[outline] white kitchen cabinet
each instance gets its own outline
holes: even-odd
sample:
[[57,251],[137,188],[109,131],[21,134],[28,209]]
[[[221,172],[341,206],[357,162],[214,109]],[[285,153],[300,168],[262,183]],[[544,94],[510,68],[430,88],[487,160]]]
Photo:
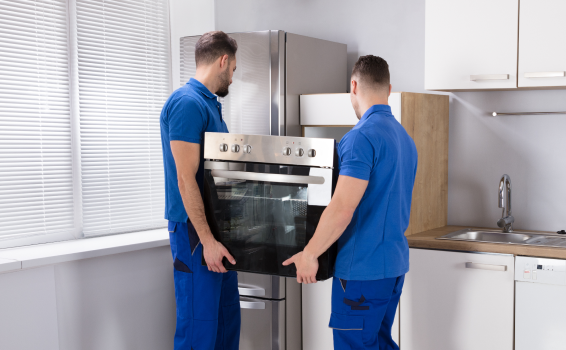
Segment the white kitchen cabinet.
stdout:
[[426,0],[425,19],[425,89],[432,90],[511,89],[517,87],[517,57],[519,6],[519,0]]
[[509,255],[454,252],[418,249],[410,249],[410,258],[411,270],[406,276],[401,302],[401,350],[513,350],[514,304],[514,257]]
[[566,22],[563,17],[566,12],[566,0],[521,0],[519,39],[519,87],[549,87],[566,86],[566,45],[564,45],[564,35],[566,31]]
[[[303,335],[303,350],[326,350],[333,349],[333,334],[332,329],[328,327],[331,311],[332,278],[315,284],[302,285],[302,313]],[[392,330],[392,336],[396,343],[399,344],[399,329],[400,325],[399,318],[399,308],[398,306]]]
[[[308,94],[300,96],[300,122],[301,126],[306,127],[335,126],[353,126],[357,124],[358,119],[352,106],[349,93],[335,93],[331,94]],[[399,122],[401,122],[401,112],[402,92],[392,92],[388,102],[391,107],[392,113]]]

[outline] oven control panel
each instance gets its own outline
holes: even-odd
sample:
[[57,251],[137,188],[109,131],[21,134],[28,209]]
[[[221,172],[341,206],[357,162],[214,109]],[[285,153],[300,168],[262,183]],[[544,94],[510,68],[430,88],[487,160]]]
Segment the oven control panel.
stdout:
[[220,133],[210,133],[205,133],[204,150],[204,157],[208,159],[232,161],[239,161],[263,163],[286,164],[325,167],[332,168],[334,163],[335,139],[330,139],[276,136],[251,135]]

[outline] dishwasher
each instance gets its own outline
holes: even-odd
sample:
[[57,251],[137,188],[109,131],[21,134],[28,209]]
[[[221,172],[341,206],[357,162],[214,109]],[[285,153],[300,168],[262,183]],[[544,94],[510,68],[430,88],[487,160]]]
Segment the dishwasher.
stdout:
[[566,345],[566,260],[550,259],[542,258],[517,256],[515,263],[516,296],[515,315],[515,350],[564,350]]

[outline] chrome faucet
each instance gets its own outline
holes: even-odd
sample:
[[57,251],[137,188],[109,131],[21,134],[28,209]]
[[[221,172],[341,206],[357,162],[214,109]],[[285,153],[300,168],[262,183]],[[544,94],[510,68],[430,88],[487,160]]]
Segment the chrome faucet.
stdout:
[[514,218],[511,214],[511,181],[509,175],[504,174],[500,180],[499,189],[499,193],[498,204],[499,208],[503,208],[502,217],[497,223],[498,226],[501,227],[504,233],[513,232],[513,228]]

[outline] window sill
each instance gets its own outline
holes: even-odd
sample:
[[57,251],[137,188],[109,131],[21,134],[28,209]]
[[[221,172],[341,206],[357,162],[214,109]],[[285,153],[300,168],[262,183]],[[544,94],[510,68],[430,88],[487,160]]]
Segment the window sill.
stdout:
[[92,258],[152,248],[169,245],[169,234],[166,228],[160,229],[100,237],[89,238],[14,248],[0,249],[0,273],[10,272],[47,265]]

